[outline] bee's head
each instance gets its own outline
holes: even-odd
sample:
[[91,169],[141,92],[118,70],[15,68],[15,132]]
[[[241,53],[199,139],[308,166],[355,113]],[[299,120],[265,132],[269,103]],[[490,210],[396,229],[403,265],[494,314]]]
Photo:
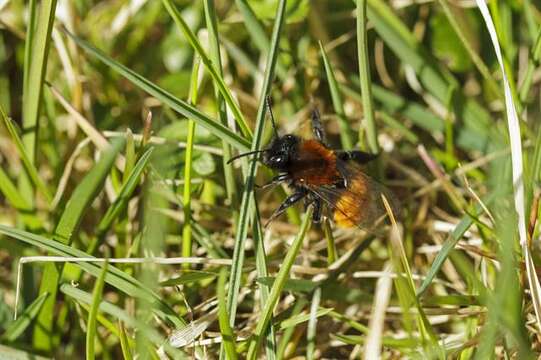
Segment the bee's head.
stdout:
[[260,150],[256,150],[240,154],[232,158],[227,162],[229,163],[241,157],[263,153],[262,163],[273,170],[286,171],[291,160],[296,156],[298,146],[300,139],[294,135],[288,134],[283,136],[279,136],[272,111],[271,100],[268,95],[265,99],[267,107],[274,133],[274,137],[270,144],[266,149]]
[[293,135],[288,134],[281,137],[274,138],[270,145],[263,153],[263,157],[262,162],[270,168],[282,171],[286,170],[289,164],[291,159],[295,157],[298,148],[299,138]]

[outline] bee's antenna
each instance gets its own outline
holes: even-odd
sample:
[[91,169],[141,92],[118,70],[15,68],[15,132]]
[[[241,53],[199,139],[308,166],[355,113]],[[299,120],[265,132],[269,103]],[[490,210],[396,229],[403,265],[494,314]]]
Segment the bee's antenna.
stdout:
[[279,137],[278,134],[277,128],[272,109],[272,100],[270,96],[268,94],[265,98],[266,105],[269,113],[270,115],[272,126],[276,137]]
[[250,155],[257,154],[267,151],[266,149],[262,149],[264,150],[259,150],[251,151],[239,154],[231,158],[227,161],[227,164],[229,164],[234,161],[242,157]]

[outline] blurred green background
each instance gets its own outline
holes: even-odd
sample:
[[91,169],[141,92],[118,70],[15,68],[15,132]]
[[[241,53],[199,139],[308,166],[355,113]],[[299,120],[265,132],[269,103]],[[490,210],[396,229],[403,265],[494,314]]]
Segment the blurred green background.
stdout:
[[[99,1],[0,1],[0,164],[0,256],[1,260],[0,349],[6,357],[38,355],[59,358],[159,358],[164,351],[170,358],[356,358],[380,353],[382,358],[535,358],[540,348],[538,309],[541,305],[534,272],[539,262],[537,215],[541,144],[539,126],[541,15],[539,4],[529,0],[488,0],[520,124],[530,261],[519,244],[511,174],[511,158],[502,75],[487,28],[475,1],[339,0]],[[329,222],[311,226],[302,206],[294,207],[268,227],[261,227],[289,192],[288,187],[253,191],[253,185],[268,182],[273,174],[263,167],[257,168],[247,159],[227,165],[232,155],[265,146],[273,136],[262,99],[269,93],[280,132],[310,137],[310,110],[317,105],[332,148],[358,149],[381,154],[365,171],[392,191],[402,206],[399,232],[385,226],[378,232],[339,229]],[[17,321],[14,317],[19,257],[41,255],[111,258],[162,258],[145,263],[35,262],[22,267]],[[197,257],[182,264],[160,264],[164,258]]]

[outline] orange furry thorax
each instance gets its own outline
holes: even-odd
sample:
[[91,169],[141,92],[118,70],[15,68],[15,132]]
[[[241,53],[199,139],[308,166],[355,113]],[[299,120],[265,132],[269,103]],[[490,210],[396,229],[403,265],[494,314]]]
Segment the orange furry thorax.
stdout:
[[339,175],[336,166],[336,156],[334,152],[326,147],[318,141],[314,140],[305,140],[299,145],[298,154],[292,163],[289,172],[295,180],[306,184],[315,186],[324,185],[330,185],[339,180]]

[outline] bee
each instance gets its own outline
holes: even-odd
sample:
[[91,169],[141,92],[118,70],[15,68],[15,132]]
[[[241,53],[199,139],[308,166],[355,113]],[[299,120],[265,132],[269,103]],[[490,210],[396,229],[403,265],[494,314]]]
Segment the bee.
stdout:
[[286,209],[304,199],[305,207],[312,205],[314,208],[312,220],[317,223],[321,221],[324,207],[330,210],[334,222],[340,227],[349,228],[353,227],[370,228],[387,213],[382,200],[382,194],[388,199],[394,212],[398,209],[395,198],[388,189],[364,173],[361,167],[375,159],[377,155],[355,150],[349,151],[331,149],[327,144],[318,108],[314,107],[311,113],[311,122],[314,139],[304,139],[293,134],[279,135],[272,110],[271,101],[267,96],[266,104],[274,132],[274,137],[265,149],[240,154],[230,159],[229,162],[241,157],[254,154],[262,154],[261,163],[279,173],[269,182],[259,188],[286,183],[293,191],[274,212],[268,220],[267,225],[283,213]]

